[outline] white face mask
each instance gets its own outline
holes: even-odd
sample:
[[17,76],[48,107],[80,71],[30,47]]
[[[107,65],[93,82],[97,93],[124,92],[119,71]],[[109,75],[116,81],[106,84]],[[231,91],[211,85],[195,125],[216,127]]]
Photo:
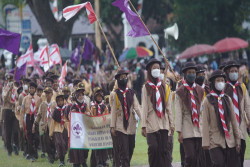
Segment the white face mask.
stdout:
[[161,73],[159,77],[162,82],[164,79],[164,74]]
[[24,90],[28,90],[28,85],[24,85],[23,88]]
[[215,83],[215,87],[218,91],[222,91],[223,90],[225,86],[225,82],[217,82]]
[[236,72],[234,73],[229,73],[229,77],[231,81],[237,81],[238,79],[238,73]]
[[151,75],[155,78],[159,78],[160,76],[160,69],[154,69],[151,71]]

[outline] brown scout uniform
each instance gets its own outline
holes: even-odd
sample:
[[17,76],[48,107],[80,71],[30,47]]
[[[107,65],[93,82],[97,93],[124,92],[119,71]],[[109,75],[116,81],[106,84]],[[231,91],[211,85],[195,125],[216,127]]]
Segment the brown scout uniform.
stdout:
[[[35,141],[35,147],[36,149],[39,143],[39,139],[35,139],[35,135],[32,132],[33,124],[35,120],[36,115],[34,115],[34,112],[30,117],[30,108],[32,100],[32,96],[30,94],[25,97],[24,98],[22,104],[20,118],[19,125],[21,129],[24,128],[26,129],[23,129],[27,132],[28,144],[28,153],[31,157],[35,156],[36,150],[34,150],[33,142],[34,143]],[[35,102],[36,114],[39,110],[39,107],[42,101],[42,99],[35,94],[34,96]],[[25,128],[23,123],[23,122],[25,123]]]
[[[51,100],[49,104],[47,101],[43,101],[40,106],[35,122],[36,126],[37,125],[41,124],[41,129],[44,134],[42,140],[44,141],[45,149],[48,155],[49,159],[53,161],[54,159],[55,152],[55,148],[54,141],[50,139],[49,135],[49,131],[52,120],[52,118],[51,117],[56,106],[56,102]],[[49,113],[48,108],[50,105],[50,116]]]
[[[119,154],[120,162],[123,167],[128,167],[130,166],[130,162],[132,157],[135,145],[135,137],[137,120],[136,120],[134,111],[136,112],[139,117],[140,119],[141,117],[141,108],[138,101],[136,96],[133,90],[129,89],[128,93],[126,93],[126,97],[129,92],[133,95],[129,100],[127,97],[127,105],[129,101],[130,100],[131,100],[131,107],[127,109],[129,114],[129,116],[127,122],[127,127],[125,130],[124,123],[125,115],[124,113],[122,104],[117,95],[117,91],[119,91],[117,88],[112,94],[111,92],[110,98],[113,102],[113,104],[111,104],[111,123],[110,127],[115,129],[116,133],[116,135],[117,143],[112,143],[114,144],[118,144],[119,150]],[[118,79],[117,77],[122,74],[128,74],[123,70],[119,70],[116,76],[116,79]],[[118,146],[113,146],[116,147]]]

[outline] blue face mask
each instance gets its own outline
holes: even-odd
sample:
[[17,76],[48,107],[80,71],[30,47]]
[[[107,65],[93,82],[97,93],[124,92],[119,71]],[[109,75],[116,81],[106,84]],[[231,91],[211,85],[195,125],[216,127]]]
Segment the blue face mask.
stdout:
[[190,83],[193,83],[194,82],[196,78],[196,74],[190,74],[186,75],[185,79]]
[[117,66],[114,66],[114,70],[117,70]]
[[140,68],[138,65],[136,68],[136,72],[137,72],[141,69]]

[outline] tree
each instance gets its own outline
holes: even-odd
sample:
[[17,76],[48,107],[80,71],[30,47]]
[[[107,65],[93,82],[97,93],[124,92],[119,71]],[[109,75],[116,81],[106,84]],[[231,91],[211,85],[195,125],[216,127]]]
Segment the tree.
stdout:
[[[71,35],[74,22],[76,21],[78,17],[74,17],[66,22],[64,21],[66,20],[62,19],[58,22],[56,20],[50,8],[50,1],[48,0],[26,0],[27,3],[31,9],[37,20],[45,36],[50,44],[55,43],[56,43],[60,46],[63,46],[66,41],[67,44]],[[69,6],[74,4],[74,0],[61,0],[61,4],[62,8]]]
[[219,0],[215,1],[193,0],[175,0],[174,11],[174,15],[175,17],[173,21],[175,21],[178,23],[180,34],[179,39],[175,42],[175,46],[181,51],[188,47],[197,43],[204,43],[213,44],[217,41],[223,38],[233,36],[247,38],[248,32],[242,29],[242,25],[243,21],[249,19],[250,1],[248,0]]

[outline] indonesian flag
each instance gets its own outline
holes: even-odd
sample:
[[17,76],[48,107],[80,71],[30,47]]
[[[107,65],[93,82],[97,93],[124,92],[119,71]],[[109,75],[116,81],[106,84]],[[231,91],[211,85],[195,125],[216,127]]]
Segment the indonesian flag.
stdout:
[[49,57],[48,50],[48,46],[46,45],[43,49],[42,47],[41,53],[39,57],[41,60],[41,66],[43,66],[45,72],[47,72],[49,70],[49,66],[48,57]]
[[61,54],[60,54],[58,45],[56,44],[52,44],[50,48],[51,51],[49,56],[50,62],[50,67],[57,64],[62,64]]
[[26,62],[27,64],[25,65],[32,66],[34,65],[34,58],[32,45],[31,43],[28,49],[25,54],[21,55],[17,61],[17,67],[19,68],[25,64]]
[[86,8],[87,13],[89,20],[91,24],[97,20],[96,16],[92,7],[91,3],[87,1],[87,2],[77,5],[75,5],[69,6],[63,9],[63,16],[66,20],[67,21],[74,16],[84,7]]
[[64,86],[65,82],[65,78],[67,74],[67,61],[66,61],[62,69],[61,75],[59,79],[59,86],[62,88]]

